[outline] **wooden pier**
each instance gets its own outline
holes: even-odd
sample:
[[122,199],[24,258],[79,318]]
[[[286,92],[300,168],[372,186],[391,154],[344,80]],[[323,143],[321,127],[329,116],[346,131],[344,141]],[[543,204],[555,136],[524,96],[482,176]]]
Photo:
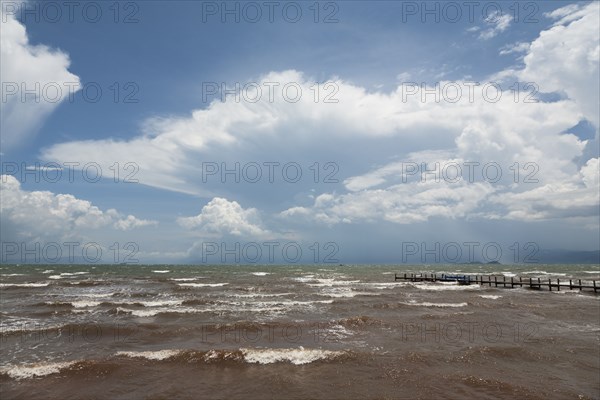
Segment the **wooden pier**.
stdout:
[[513,288],[517,287],[538,290],[546,289],[550,291],[555,290],[560,292],[561,288],[572,290],[577,289],[581,291],[586,290],[592,290],[596,294],[600,289],[600,285],[596,280],[592,280],[570,279],[551,279],[512,277],[508,280],[506,276],[488,275],[474,275],[422,274],[405,274],[394,274],[395,281],[428,282],[456,282],[462,285],[478,284],[491,287]]

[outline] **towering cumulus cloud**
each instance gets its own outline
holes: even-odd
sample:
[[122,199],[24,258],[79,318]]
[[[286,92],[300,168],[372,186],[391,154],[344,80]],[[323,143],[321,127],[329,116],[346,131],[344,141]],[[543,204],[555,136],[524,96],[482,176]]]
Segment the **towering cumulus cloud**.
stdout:
[[[519,43],[518,52],[523,54],[522,67],[495,72],[488,80],[510,77],[512,82],[535,81],[541,93],[555,93],[553,102],[542,96],[535,102],[514,101],[512,90],[505,89],[498,101],[490,101],[479,87],[471,98],[464,93],[457,101],[421,101],[422,86],[409,97],[402,85],[389,92],[373,91],[338,78],[331,79],[336,88],[335,103],[316,102],[313,97],[314,80],[295,70],[266,73],[257,82],[265,91],[271,82],[296,84],[304,95],[296,102],[285,101],[277,90],[273,101],[265,93],[257,99],[256,92],[238,99],[213,100],[206,108],[192,111],[190,115],[147,120],[142,134],[127,140],[74,141],[55,145],[45,150],[43,157],[49,161],[94,161],[107,168],[117,159],[135,161],[140,167],[140,183],[169,190],[199,194],[215,199],[199,218],[179,221],[187,226],[195,222],[207,227],[214,210],[230,210],[227,216],[244,214],[234,204],[214,197],[225,197],[248,204],[235,193],[223,191],[222,186],[199,183],[200,162],[225,153],[230,160],[270,160],[275,153],[280,160],[334,160],[348,168],[343,170],[344,185],[319,193],[298,195],[300,188],[289,186],[289,198],[304,199],[275,212],[285,218],[314,219],[328,224],[384,220],[400,224],[439,218],[531,219],[584,218],[598,202],[593,193],[598,187],[591,171],[597,163],[597,154],[588,151],[597,141],[584,140],[571,131],[582,121],[588,121],[598,130],[598,3],[562,8],[547,16],[548,25],[532,43]],[[499,164],[504,172],[499,182],[484,181],[435,184],[402,180],[403,162],[476,163],[484,165],[491,160]],[[524,184],[520,177],[515,181],[509,169],[517,160],[535,169],[535,179]],[[564,199],[570,195],[582,199],[565,210]],[[453,81],[454,86],[468,88],[469,81]],[[262,207],[274,209],[278,207],[265,198]],[[348,153],[345,149],[361,149],[360,157]],[[498,30],[509,29],[508,20]]]
[[69,99],[69,95],[80,89],[79,77],[68,71],[70,60],[67,54],[59,50],[54,50],[44,45],[33,45],[29,41],[25,26],[15,19],[17,2],[2,2],[0,9],[0,17],[1,31],[0,46],[1,58],[0,79],[2,86],[2,100],[0,104],[2,133],[1,144],[3,152],[22,144],[36,133],[47,116],[62,102]]

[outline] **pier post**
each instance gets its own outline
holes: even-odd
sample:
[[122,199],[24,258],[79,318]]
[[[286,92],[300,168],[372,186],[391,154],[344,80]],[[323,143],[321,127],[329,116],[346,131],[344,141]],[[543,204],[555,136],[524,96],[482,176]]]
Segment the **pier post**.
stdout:
[[569,289],[572,290],[572,279],[569,279]]
[[561,279],[557,278],[557,290],[560,291],[560,280]]
[[594,293],[596,293],[597,289],[596,285],[596,281],[594,279],[593,282]]
[[578,280],[579,284],[579,289],[581,292],[582,288],[581,283],[581,279]]
[[549,291],[552,291],[551,286],[551,280],[549,277]]
[[495,278],[495,287],[497,287],[498,286],[497,277],[498,276],[493,277]]
[[511,276],[511,288],[514,288],[513,276],[512,278]]

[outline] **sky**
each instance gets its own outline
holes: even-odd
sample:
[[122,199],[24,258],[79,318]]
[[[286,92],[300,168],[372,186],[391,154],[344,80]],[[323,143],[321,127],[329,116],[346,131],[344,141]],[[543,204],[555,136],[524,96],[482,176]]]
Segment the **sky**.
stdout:
[[600,111],[600,2],[405,2],[395,1],[251,2],[137,1],[105,2],[1,1],[1,44],[0,227],[3,262],[207,263],[403,263],[470,262],[537,263],[546,251],[598,251],[600,247],[599,141]]

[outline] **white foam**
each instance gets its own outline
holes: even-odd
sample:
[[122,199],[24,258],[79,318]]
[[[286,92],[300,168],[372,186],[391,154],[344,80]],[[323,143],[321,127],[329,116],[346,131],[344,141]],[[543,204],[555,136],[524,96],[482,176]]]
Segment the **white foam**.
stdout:
[[317,349],[304,349],[302,346],[297,349],[292,348],[288,349],[240,349],[244,355],[245,361],[250,363],[269,364],[286,361],[296,365],[301,365],[324,359],[331,359],[345,354],[345,352],[339,351],[333,351]]
[[324,286],[328,287],[333,286],[342,286],[355,284],[360,282],[360,280],[346,281],[342,281],[330,278],[327,278],[323,279],[314,279],[314,280],[320,283],[312,283],[308,284],[311,286],[318,287],[324,287]]
[[336,298],[352,298],[358,296],[374,296],[381,295],[380,293],[362,292],[329,292],[327,293],[319,293],[320,297],[321,296]]
[[237,294],[227,295],[228,297],[245,298],[251,298],[270,297],[278,297],[283,296],[292,295],[292,293],[273,293],[269,294],[263,293],[254,293],[250,294]]
[[168,273],[172,271],[168,270],[154,270],[151,272],[156,273]]
[[120,351],[115,354],[118,356],[124,356],[132,358],[144,358],[150,360],[164,360],[175,356],[181,352],[180,350],[159,350],[157,351],[141,351],[137,352],[131,351]]
[[566,273],[557,273],[553,272],[541,271],[535,270],[537,271],[527,271],[522,274],[532,274],[543,275],[562,276],[566,276]]
[[580,271],[587,274],[600,274],[600,271]]
[[212,309],[208,310],[204,310],[196,308],[187,307],[165,308],[144,309],[140,310],[136,309],[128,309],[120,307],[117,307],[117,312],[121,312],[130,314],[134,316],[141,317],[150,317],[165,313],[179,313],[183,314],[190,313],[194,313],[209,312],[213,311]]
[[293,280],[300,282],[309,282],[315,280],[314,277],[314,275],[305,275],[307,276],[297,277],[293,278]]
[[14,366],[5,367],[0,370],[2,372],[17,380],[35,377],[39,377],[57,373],[66,368],[78,362],[79,361],[71,361],[69,362],[48,363],[42,364],[37,364]]
[[24,276],[25,274],[14,273],[12,274],[0,274],[0,276],[5,277],[20,276]]
[[75,301],[71,302],[72,306],[76,308],[80,308],[93,307],[97,306],[102,303],[99,301],[79,300],[77,301]]
[[458,291],[462,290],[466,291],[471,290],[481,290],[480,285],[460,285],[454,282],[439,282],[437,283],[417,283],[413,285],[419,289],[429,291],[445,291],[454,290]]
[[0,286],[0,288],[5,287],[45,287],[49,285],[49,283],[31,283],[9,284],[1,283]]
[[170,280],[175,281],[180,281],[185,282],[194,281],[194,280],[202,278],[203,277],[200,277],[196,278],[170,278]]
[[81,272],[77,272],[71,273],[66,272],[59,274],[62,276],[73,276],[87,274],[89,273],[85,271],[79,271]]
[[336,298],[352,298],[359,295],[368,296],[380,295],[383,293],[366,292],[362,292],[354,291],[350,288],[346,287],[333,287],[325,290],[317,294],[321,296]]
[[385,288],[403,286],[409,285],[413,284],[410,282],[406,282],[397,281],[393,282],[368,282],[355,284],[358,285],[372,287],[380,289]]
[[499,295],[479,295],[479,297],[487,299],[491,299],[495,300],[503,297]]
[[184,287],[219,287],[224,286],[229,284],[227,283],[212,283],[214,284],[206,283],[207,284],[201,283],[182,283],[177,285]]
[[54,272],[54,270],[46,270],[42,272],[42,274],[46,274]]
[[412,306],[436,307],[445,308],[447,307],[452,308],[464,307],[467,306],[467,302],[459,303],[437,303],[425,302],[419,303],[413,300],[408,303],[402,303],[404,304]]
[[59,275],[51,275],[47,277],[50,279],[63,279],[63,277]]
[[259,276],[263,276],[270,275],[270,273],[266,272],[253,272],[252,275]]
[[327,340],[336,339],[344,339],[346,338],[354,335],[354,333],[343,326],[338,324],[333,326],[329,328],[324,332],[323,331],[323,335]]
[[141,304],[145,307],[155,307],[166,306],[181,305],[183,301],[184,300],[158,300],[154,301],[136,301],[132,303],[137,303]]

